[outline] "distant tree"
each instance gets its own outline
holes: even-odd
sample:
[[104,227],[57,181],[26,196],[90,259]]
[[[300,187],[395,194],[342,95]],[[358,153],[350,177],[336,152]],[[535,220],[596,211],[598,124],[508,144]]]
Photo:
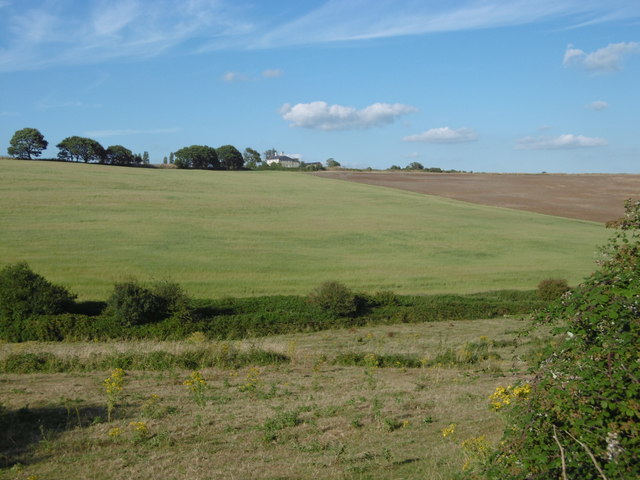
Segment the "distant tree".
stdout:
[[25,159],[29,159],[40,156],[43,150],[47,148],[48,144],[43,135],[36,128],[23,128],[23,129],[16,131],[10,141],[10,145],[7,151],[10,156]]
[[174,157],[174,153],[172,152],[170,152],[169,159],[169,164],[174,164],[175,159]]
[[277,157],[278,152],[276,149],[272,148],[267,150],[263,153],[263,155],[265,160],[267,159],[274,158],[276,155]]
[[149,154],[147,151],[144,151],[142,157],[142,163],[147,164],[149,164],[150,163]]
[[168,160],[167,156],[164,156],[163,159],[163,164],[166,165],[168,164]]
[[232,145],[225,145],[216,149],[221,168],[228,170],[235,170],[243,168],[244,160],[242,154]]
[[106,150],[104,159],[105,163],[113,165],[118,165],[122,166],[127,165],[131,165],[135,163],[135,157],[132,151],[120,145],[115,145],[113,146],[109,146]]
[[401,170],[401,167],[397,165],[393,165],[387,170]]
[[93,162],[104,161],[105,154],[105,150],[100,143],[95,140],[88,138],[76,136],[64,138],[56,147],[59,149],[58,158],[67,161],[79,161],[81,160],[86,163]]
[[174,163],[178,168],[215,169],[220,168],[220,162],[215,148],[207,146],[197,145],[193,145],[191,146],[182,148],[175,152]]
[[247,147],[243,153],[244,163],[246,167],[251,169],[256,168],[258,164],[262,162],[262,159],[259,152],[249,147]]
[[326,160],[326,164],[328,168],[332,168],[339,167],[342,165],[339,162],[332,158],[330,158]]
[[424,167],[421,163],[417,162],[412,162],[405,168],[408,170],[423,170],[424,168]]

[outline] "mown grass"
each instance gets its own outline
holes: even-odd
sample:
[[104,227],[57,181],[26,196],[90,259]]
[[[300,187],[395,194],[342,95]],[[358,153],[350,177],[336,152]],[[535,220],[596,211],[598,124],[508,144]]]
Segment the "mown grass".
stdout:
[[572,285],[589,272],[596,248],[607,237],[603,226],[593,223],[475,205],[412,193],[331,180],[290,172],[217,172],[121,168],[107,166],[0,159],[0,263],[5,264],[23,260],[49,280],[68,286],[83,299],[106,299],[114,282],[130,276],[146,279],[168,279],[180,283],[190,295],[200,298],[306,294],[323,281],[335,280],[361,291],[392,290],[403,294],[464,293],[510,288],[532,289],[544,278],[566,278]]
[[[498,319],[368,327],[269,337],[251,341],[216,343],[194,338],[189,342],[32,343],[0,345],[0,358],[16,354],[49,354],[61,359],[163,352],[178,356],[205,349],[234,349],[239,352],[270,351],[288,357],[290,362],[258,366],[253,364],[208,367],[199,370],[207,384],[198,403],[184,383],[192,372],[175,367],[161,372],[152,369],[127,370],[123,389],[118,398],[111,423],[106,421],[106,399],[103,382],[111,371],[87,369],[75,372],[0,375],[0,394],[5,410],[0,419],[0,478],[95,479],[162,478],[181,479],[258,479],[335,478],[358,479],[426,478],[439,480],[465,478],[461,469],[466,457],[460,443],[482,435],[496,443],[504,426],[499,415],[488,408],[488,397],[496,387],[525,378],[526,359],[538,340],[536,336],[513,345],[517,330],[523,326],[521,319]],[[372,355],[379,359],[402,358],[434,358],[448,351],[455,352],[456,362],[415,365],[342,365],[334,360],[345,356]],[[464,350],[491,353],[471,360]],[[444,438],[441,431],[454,424],[454,433]]]

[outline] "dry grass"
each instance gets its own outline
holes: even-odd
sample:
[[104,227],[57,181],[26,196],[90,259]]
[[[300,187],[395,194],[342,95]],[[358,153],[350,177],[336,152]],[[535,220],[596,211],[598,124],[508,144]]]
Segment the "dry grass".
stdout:
[[[465,459],[459,443],[468,438],[483,435],[496,442],[503,427],[499,416],[488,409],[487,396],[499,385],[506,385],[523,376],[526,366],[520,357],[529,347],[525,345],[515,349],[504,345],[523,324],[515,319],[387,326],[283,336],[237,343],[238,348],[260,347],[291,355],[292,362],[286,365],[228,370],[214,368],[201,371],[207,382],[204,407],[195,404],[183,382],[191,372],[178,370],[161,372],[128,371],[122,398],[111,423],[105,422],[105,398],[101,383],[110,373],[0,375],[0,398],[14,419],[19,408],[29,407],[33,436],[4,451],[5,467],[0,470],[0,478],[85,479],[173,478],[177,479],[410,478],[451,479],[459,475]],[[479,339],[482,335],[497,343],[493,351],[501,357],[469,365],[416,369],[345,367],[330,363],[341,352],[365,352],[380,355],[395,353],[430,355],[443,348],[456,348]],[[103,344],[5,344],[0,347],[2,353],[15,350],[77,355],[100,352],[164,350],[176,353],[195,346],[185,342],[115,342]],[[136,438],[131,421],[145,421],[149,434]],[[455,422],[456,433],[444,439],[440,430]],[[108,436],[114,426],[123,431],[116,439]]]

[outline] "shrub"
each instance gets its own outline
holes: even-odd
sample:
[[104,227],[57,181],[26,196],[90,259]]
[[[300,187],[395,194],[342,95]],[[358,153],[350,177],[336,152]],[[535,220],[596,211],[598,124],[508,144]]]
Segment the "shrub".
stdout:
[[342,316],[346,317],[355,315],[358,308],[358,297],[346,286],[338,282],[333,281],[329,281],[322,284],[308,295],[308,299],[311,303],[316,305],[335,316]]
[[486,471],[488,478],[520,480],[535,478],[625,479],[640,478],[640,425],[638,421],[640,417],[640,363],[637,358],[640,341],[640,201],[626,203],[626,216],[615,225],[620,229],[603,250],[604,256],[599,269],[569,294],[538,317],[538,321],[556,325],[555,334],[562,335],[560,343],[548,352],[544,360],[535,370],[536,375],[527,398],[503,409],[507,412],[509,426],[499,447]]
[[537,294],[540,299],[547,301],[551,301],[555,300],[559,298],[570,289],[565,279],[545,279],[538,284],[537,289]]
[[130,280],[120,283],[115,283],[113,292],[107,301],[107,314],[122,324],[130,326],[158,322],[174,315],[187,315],[189,300],[178,284],[167,282],[159,282],[147,287],[134,280]]
[[72,307],[75,295],[71,294],[65,287],[52,284],[40,275],[33,272],[25,262],[9,265],[0,270],[0,322],[8,322],[25,320],[35,315],[46,315],[63,313]]

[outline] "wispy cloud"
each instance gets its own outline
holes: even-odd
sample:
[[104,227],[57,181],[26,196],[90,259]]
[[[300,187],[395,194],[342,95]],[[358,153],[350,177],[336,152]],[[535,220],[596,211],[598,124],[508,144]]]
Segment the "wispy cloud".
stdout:
[[447,126],[445,127],[433,128],[418,134],[410,135],[403,138],[403,141],[448,144],[465,143],[475,141],[479,138],[474,129],[464,127],[456,129],[454,129]]
[[282,70],[278,69],[267,69],[262,72],[262,77],[267,78],[277,78],[282,77],[284,73]]
[[227,72],[221,77],[222,81],[226,82],[227,83],[235,83],[244,81],[248,80],[246,76],[237,72]]
[[338,130],[350,130],[365,129],[390,124],[398,117],[417,111],[415,107],[401,104],[375,103],[362,109],[357,109],[353,107],[338,105],[330,105],[322,100],[309,103],[299,103],[293,106],[286,104],[281,107],[280,112],[283,119],[289,122],[290,126],[327,131]]
[[566,149],[587,148],[598,147],[607,145],[607,141],[601,138],[570,134],[564,134],[557,137],[525,137],[516,141],[515,149],[520,150],[547,150]]
[[636,42],[622,42],[620,43],[610,44],[591,53],[587,53],[570,45],[566,49],[563,61],[563,65],[568,67],[575,66],[581,67],[594,73],[610,73],[622,70],[622,61],[624,56],[636,53],[640,53],[640,44]]
[[606,101],[599,100],[597,101],[592,102],[586,106],[588,107],[586,108],[592,109],[590,110],[601,111],[606,109],[610,106],[609,105]]
[[180,131],[180,128],[163,128],[159,129],[123,129],[101,130],[96,130],[85,132],[85,135],[89,137],[96,137],[100,138],[116,136],[143,135],[141,134],[165,134],[176,133]]
[[[292,16],[277,6],[266,8],[259,2],[235,2],[231,0],[155,0],[152,5],[142,0],[69,0],[62,2],[47,0],[12,1],[0,0],[0,39],[3,47],[0,51],[0,72],[45,68],[49,66],[99,63],[122,58],[148,58],[166,53],[200,53],[214,50],[267,48],[392,37],[520,25],[544,21],[557,20],[568,27],[621,19],[640,19],[640,3],[621,0],[458,0],[447,2],[422,2],[415,0],[318,0],[305,9],[306,2],[297,10],[303,12]],[[595,68],[604,61],[592,58]]]

